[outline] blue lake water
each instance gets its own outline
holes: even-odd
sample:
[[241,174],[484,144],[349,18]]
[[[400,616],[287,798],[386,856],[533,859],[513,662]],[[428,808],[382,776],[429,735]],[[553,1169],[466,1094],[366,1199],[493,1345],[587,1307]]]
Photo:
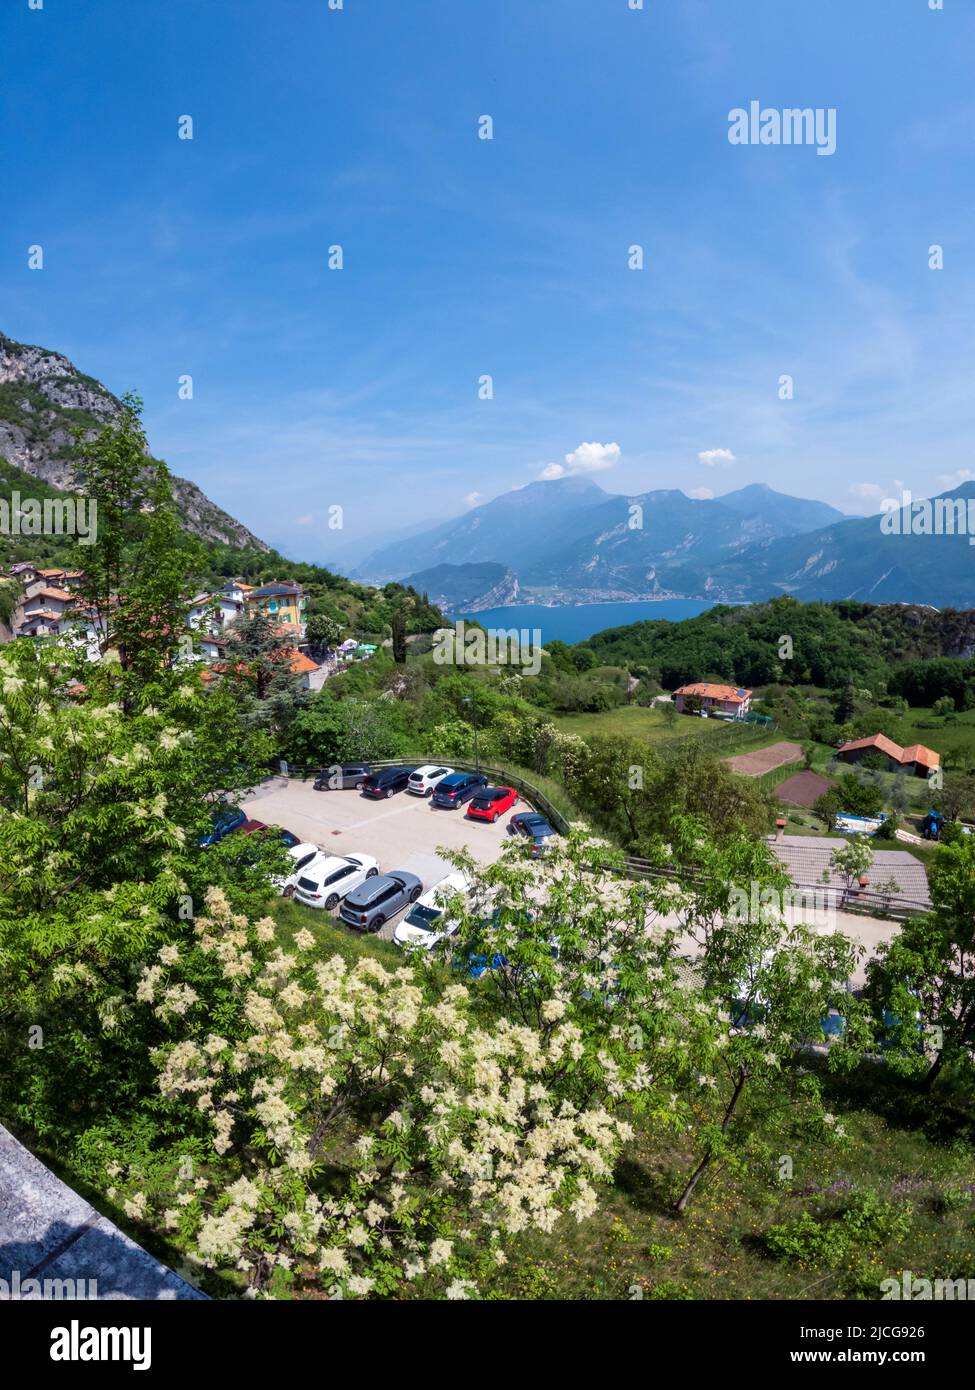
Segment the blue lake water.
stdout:
[[550,607],[539,605],[517,605],[481,611],[475,614],[452,614],[452,618],[466,617],[475,619],[485,628],[517,628],[540,629],[542,644],[557,639],[570,643],[579,642],[604,629],[647,620],[665,620],[679,621],[696,615],[714,606],[714,602],[685,599],[667,599],[654,601],[614,602],[572,606]]

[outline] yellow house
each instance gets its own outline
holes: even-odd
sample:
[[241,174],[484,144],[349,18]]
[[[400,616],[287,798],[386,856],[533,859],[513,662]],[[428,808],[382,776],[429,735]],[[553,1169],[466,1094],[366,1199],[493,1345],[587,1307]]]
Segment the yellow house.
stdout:
[[299,628],[304,629],[307,600],[300,585],[286,582],[271,582],[253,590],[245,595],[244,600],[250,613],[261,611],[279,622],[291,624]]

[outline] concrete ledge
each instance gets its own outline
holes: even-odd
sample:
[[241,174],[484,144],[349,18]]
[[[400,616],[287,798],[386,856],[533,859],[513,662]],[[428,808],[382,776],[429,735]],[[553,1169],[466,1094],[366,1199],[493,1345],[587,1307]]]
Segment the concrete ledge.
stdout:
[[[0,1280],[0,1301],[16,1297],[92,1297],[119,1300],[200,1300],[206,1297],[145,1251],[56,1177],[10,1133],[0,1125]],[[28,1280],[39,1281],[39,1287],[27,1284]]]

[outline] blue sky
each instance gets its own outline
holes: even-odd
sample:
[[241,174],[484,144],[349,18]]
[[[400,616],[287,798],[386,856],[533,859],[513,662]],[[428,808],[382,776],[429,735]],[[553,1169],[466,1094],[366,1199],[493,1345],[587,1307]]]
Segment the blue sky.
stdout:
[[[672,487],[718,494],[756,480],[863,514],[905,486],[924,496],[975,474],[971,411],[975,382],[974,9],[962,0],[931,12],[927,0],[646,0],[640,12],[623,0],[348,0],[335,12],[322,0],[53,0],[6,0],[1,18],[4,216],[0,230],[0,330],[59,350],[115,391],[139,390],[154,451],[286,554],[326,561],[386,530],[445,516],[558,469],[587,470],[610,492]],[[727,113],[754,100],[766,107],[836,108],[836,148],[730,145]],[[27,247],[44,246],[44,270],[27,270]],[[344,507],[343,533],[326,529],[331,505]],[[645,269],[627,269],[630,245],[644,246]],[[478,140],[478,117],[493,116],[494,140]],[[331,244],[343,246],[344,270],[326,268]],[[193,375],[194,399],[177,399],[180,375]],[[178,140],[178,118],[193,116],[194,140]],[[929,270],[930,245],[944,246],[944,270]],[[494,377],[494,400],[477,399],[481,375]],[[794,400],[779,399],[781,375],[794,377]]]

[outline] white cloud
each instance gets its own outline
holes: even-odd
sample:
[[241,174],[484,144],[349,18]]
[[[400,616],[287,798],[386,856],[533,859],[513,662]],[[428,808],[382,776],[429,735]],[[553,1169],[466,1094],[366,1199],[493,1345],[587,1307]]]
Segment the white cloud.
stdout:
[[296,518],[294,524],[301,526],[307,526],[312,524],[314,519],[311,514],[305,514]]
[[466,494],[463,499],[464,503],[468,506],[473,507],[479,504],[483,499],[483,494],[475,490]]
[[621,452],[620,446],[616,443],[583,442],[573,451],[564,455],[564,464],[552,463],[546,464],[539,475],[542,480],[599,472],[610,468],[618,462]]
[[873,483],[862,482],[851,485],[849,490],[852,495],[862,498],[867,499],[879,498],[884,496],[884,489],[880,486]]
[[952,473],[940,474],[938,481],[946,487],[950,489],[958,486],[962,483],[968,481],[975,480],[975,472],[967,468],[959,468]]
[[712,489],[705,487],[692,488],[687,492],[687,496],[692,499],[701,500],[709,500],[714,498],[714,493]]
[[698,452],[698,461],[703,465],[709,467],[726,466],[735,462],[735,456],[731,450],[726,448],[717,448]]

